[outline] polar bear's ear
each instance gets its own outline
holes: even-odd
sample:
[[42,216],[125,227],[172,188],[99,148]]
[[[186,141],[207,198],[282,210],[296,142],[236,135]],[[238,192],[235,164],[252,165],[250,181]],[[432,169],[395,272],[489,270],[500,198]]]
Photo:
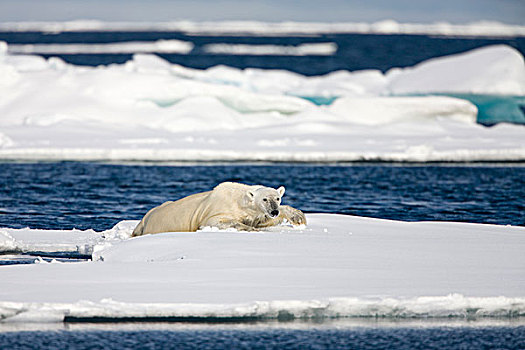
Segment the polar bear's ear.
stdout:
[[280,186],[277,190],[281,198],[282,196],[283,198],[283,196],[285,192],[285,188],[284,186]]
[[255,195],[254,191],[246,191],[246,192],[243,198],[242,199],[242,205],[245,206],[252,206],[255,200]]

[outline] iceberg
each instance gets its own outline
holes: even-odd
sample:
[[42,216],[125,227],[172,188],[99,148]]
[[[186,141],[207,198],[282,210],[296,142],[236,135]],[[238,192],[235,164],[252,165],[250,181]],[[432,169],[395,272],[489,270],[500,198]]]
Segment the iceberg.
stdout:
[[447,317],[464,318],[525,316],[524,271],[525,228],[521,227],[445,222],[404,222],[331,214],[307,214],[308,227],[277,226],[261,232],[222,231],[206,229],[190,233],[166,233],[129,238],[136,221],[124,221],[104,232],[84,231],[54,231],[2,228],[2,234],[11,236],[9,242],[0,241],[3,250],[7,246],[25,247],[30,250],[49,248],[58,251],[88,243],[93,259],[89,261],[70,263],[48,263],[44,261],[30,265],[13,265],[0,267],[0,276],[3,286],[0,292],[0,319],[4,322],[61,322],[65,320],[123,320],[147,318],[160,320],[219,319],[235,318],[240,320],[363,317],[409,318]]
[[401,69],[395,68],[387,72],[386,76],[389,81],[388,89],[392,94],[451,93],[490,94],[511,95],[525,95],[525,65],[523,57],[517,50],[505,45],[498,45],[473,50],[469,52],[451,56],[431,59],[410,68]]
[[[0,44],[0,159],[64,160],[157,161],[287,161],[310,162],[371,161],[525,161],[524,130],[522,126],[501,123],[489,129],[476,123],[494,124],[501,120],[519,123],[523,120],[521,103],[525,88],[525,67],[521,55],[514,49],[504,46],[487,47],[459,55],[431,60],[412,68],[392,70],[386,74],[373,70],[352,72],[338,71],[323,76],[309,77],[282,70],[241,69],[219,66],[204,70],[192,69],[172,64],[153,54],[137,54],[127,63],[95,67],[81,67],[68,64],[55,56],[47,59],[34,55],[14,55],[9,52],[9,45]],[[470,96],[495,96],[498,102]]]

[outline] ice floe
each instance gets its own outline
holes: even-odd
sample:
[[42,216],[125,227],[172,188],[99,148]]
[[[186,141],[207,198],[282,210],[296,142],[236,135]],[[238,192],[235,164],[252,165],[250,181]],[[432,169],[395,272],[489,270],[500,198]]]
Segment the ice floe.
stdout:
[[328,42],[330,43],[312,43],[296,45],[265,45],[243,44],[227,44],[223,43],[215,44],[208,44],[203,47],[204,52],[215,54],[253,55],[279,55],[290,56],[323,55],[333,55],[337,50],[337,44]]
[[194,46],[191,42],[187,42],[179,40],[172,39],[170,40],[159,40],[152,42],[134,42],[104,43],[90,44],[86,43],[80,44],[15,44],[9,45],[8,52],[18,54],[76,54],[80,53],[85,54],[92,54],[103,53],[107,54],[118,53],[171,53],[186,54],[190,52]]
[[[525,160],[524,126],[503,124],[488,129],[476,123],[477,107],[460,94],[476,93],[496,99],[500,111],[513,110],[510,120],[520,122],[520,99],[504,96],[522,96],[525,91],[525,68],[521,54],[508,46],[487,47],[458,55],[430,60],[412,68],[395,69],[384,74],[379,71],[335,72],[323,76],[309,77],[286,71],[253,69],[242,70],[223,66],[200,70],[174,65],[152,54],[137,54],[127,63],[96,67],[80,67],[68,64],[56,57],[45,59],[39,56],[10,54],[6,43],[0,46],[0,159],[206,161],[352,161],[366,160],[401,161],[520,161]],[[483,118],[493,124],[498,120],[484,104]],[[419,96],[435,92],[437,96]]]
[[57,251],[89,242],[94,261],[70,263],[45,263],[0,267],[0,319],[4,322],[56,322],[79,319],[107,319],[118,320],[151,318],[181,320],[192,318],[213,318],[268,319],[371,317],[409,318],[446,317],[466,318],[487,317],[516,317],[525,315],[524,272],[525,227],[441,222],[403,222],[330,214],[307,214],[308,226],[297,228],[282,226],[260,232],[219,231],[206,229],[193,233],[165,233],[128,239],[136,221],[125,221],[102,233],[91,231],[59,231],[2,229],[2,235],[12,237],[0,243],[33,249],[51,248],[51,241]]

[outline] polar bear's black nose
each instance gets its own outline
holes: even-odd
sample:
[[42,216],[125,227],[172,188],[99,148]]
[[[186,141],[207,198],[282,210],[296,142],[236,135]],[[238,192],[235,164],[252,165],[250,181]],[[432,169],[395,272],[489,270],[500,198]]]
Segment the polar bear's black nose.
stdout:
[[272,210],[271,213],[270,213],[272,217],[275,217],[279,215],[279,211],[277,210]]

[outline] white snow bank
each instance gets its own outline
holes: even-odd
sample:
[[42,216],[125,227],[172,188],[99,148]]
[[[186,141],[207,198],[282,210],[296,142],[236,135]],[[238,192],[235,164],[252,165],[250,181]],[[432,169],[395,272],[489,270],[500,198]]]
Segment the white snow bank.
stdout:
[[516,49],[503,45],[498,45],[474,50],[466,53],[428,60],[411,68],[390,70],[387,74],[390,92],[396,94],[444,92],[487,94],[525,95],[525,65],[523,57]]
[[[193,233],[167,233],[127,239],[136,222],[123,222],[110,232],[118,232],[123,239],[99,245],[94,255],[98,261],[76,263],[20,265],[0,267],[0,319],[7,321],[59,322],[65,318],[194,317],[297,318],[304,317],[444,317],[525,316],[525,257],[522,253],[525,248],[525,228],[521,227],[439,222],[402,222],[329,214],[307,214],[308,226],[299,230],[284,226],[264,232],[240,232],[204,231]],[[33,236],[36,240],[47,232],[35,232]]]
[[217,44],[208,44],[203,47],[203,50],[208,53],[215,54],[249,55],[273,55],[296,56],[319,55],[333,55],[337,50],[337,45],[334,43],[316,43],[302,44],[294,46],[290,45],[264,45],[242,44],[231,44],[219,43]]
[[[285,71],[250,69],[242,70],[221,66],[203,70],[190,69],[172,64],[154,55],[138,54],[125,64],[95,67],[79,67],[67,64],[58,58],[45,59],[31,55],[12,55],[0,48],[0,159],[93,160],[218,161],[348,161],[371,160],[400,161],[513,161],[525,159],[524,130],[522,126],[501,125],[488,129],[475,124],[476,108],[469,102],[448,97],[389,97],[390,92],[423,91],[450,79],[449,92],[476,86],[484,92],[505,91],[518,94],[525,91],[523,59],[512,49],[498,45],[451,58],[439,59],[417,67],[384,75],[380,71],[337,72],[317,77],[308,77]],[[339,97],[332,106],[319,106],[309,101],[305,97]],[[457,71],[471,74],[471,79],[454,83]]]
[[77,20],[62,22],[6,22],[0,23],[0,29],[6,31],[41,31],[53,33],[67,31],[152,31],[159,30],[180,31],[188,33],[209,33],[225,35],[230,34],[274,35],[344,33],[408,34],[426,34],[454,36],[525,36],[525,25],[511,25],[493,21],[483,21],[464,24],[453,24],[445,22],[429,23],[400,23],[393,20],[386,20],[373,23],[356,22],[329,23],[317,22],[278,22],[234,21],[198,22],[189,21],[157,22],[106,22],[94,20]]
[[170,40],[159,40],[152,42],[127,42],[90,44],[86,43],[80,44],[11,44],[8,48],[8,53],[19,54],[76,54],[81,53],[98,54],[102,53],[106,54],[127,53],[167,53],[188,54],[194,47],[193,43],[179,40],[172,39]]

